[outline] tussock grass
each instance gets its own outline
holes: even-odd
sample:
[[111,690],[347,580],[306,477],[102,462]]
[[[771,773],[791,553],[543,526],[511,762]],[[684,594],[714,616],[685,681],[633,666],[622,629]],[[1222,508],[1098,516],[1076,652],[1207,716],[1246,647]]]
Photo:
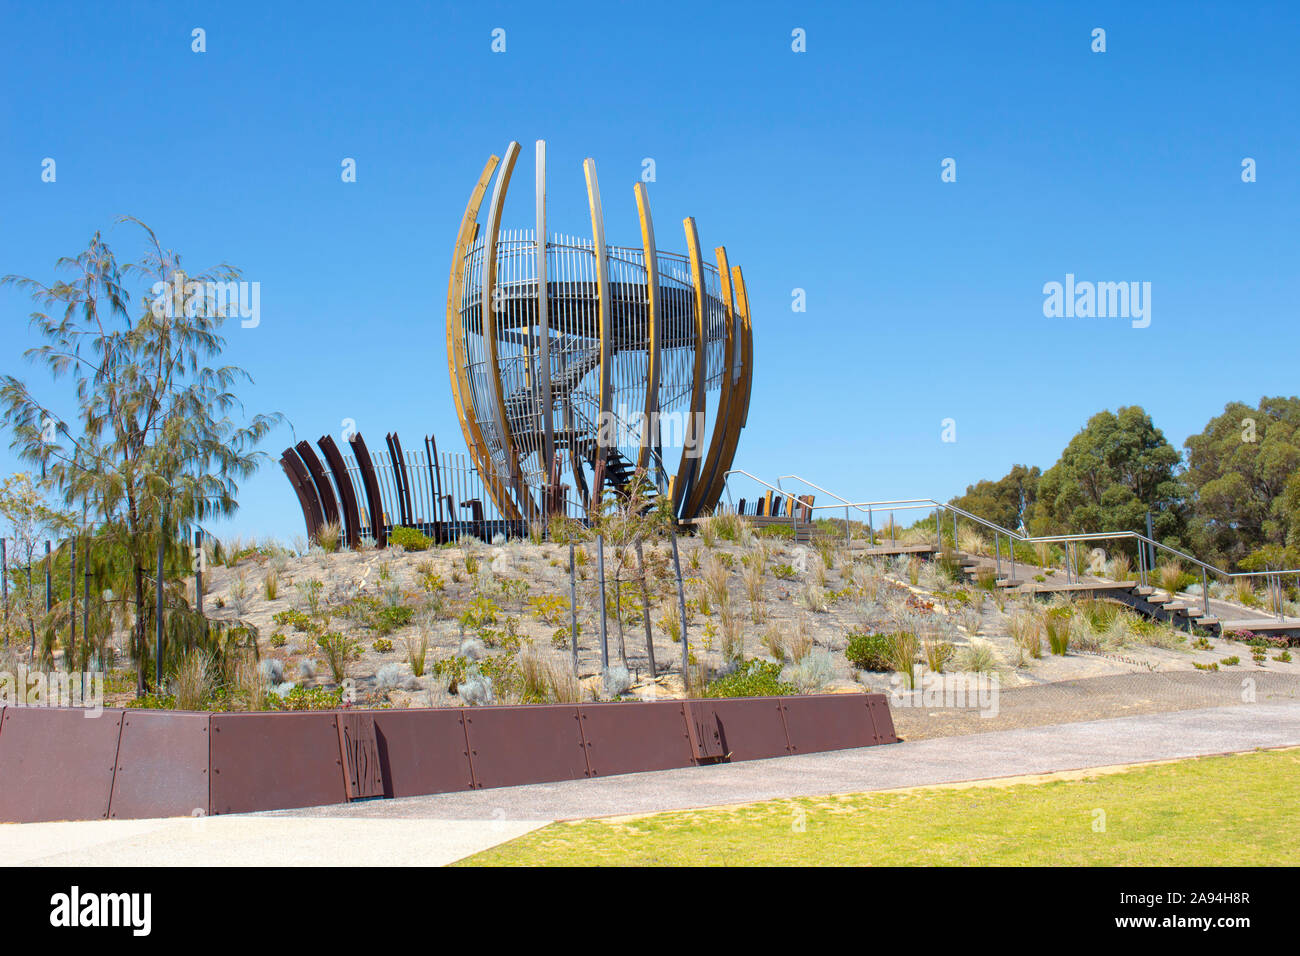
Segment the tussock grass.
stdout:
[[334,553],[339,550],[342,539],[342,528],[338,521],[327,522],[319,531],[317,542],[326,553]]
[[176,709],[194,711],[203,710],[212,694],[214,681],[210,656],[195,647],[185,652],[176,666],[172,681],[172,690],[176,698]]
[[915,667],[920,651],[920,641],[913,631],[898,631],[891,634],[888,654],[890,665],[901,676],[908,689],[915,689]]

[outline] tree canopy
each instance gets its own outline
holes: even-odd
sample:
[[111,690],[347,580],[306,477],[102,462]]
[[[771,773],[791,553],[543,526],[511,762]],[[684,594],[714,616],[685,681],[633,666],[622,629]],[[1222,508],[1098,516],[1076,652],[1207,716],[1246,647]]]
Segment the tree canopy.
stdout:
[[1183,478],[1194,498],[1190,531],[1197,548],[1234,564],[1267,545],[1284,545],[1299,534],[1300,484],[1288,494],[1288,485],[1296,482],[1300,464],[1300,398],[1263,397],[1256,409],[1242,402],[1229,403],[1222,414],[1210,420],[1203,431],[1186,439],[1187,467]]
[[[122,551],[129,583],[113,591],[134,596],[134,652],[143,691],[149,649],[145,630],[152,604],[145,597],[160,537],[172,563],[189,551],[179,532],[236,510],[237,483],[255,470],[264,456],[255,447],[282,418],[279,414],[253,416],[243,425],[235,421],[244,414],[233,388],[250,378],[241,368],[213,364],[225,348],[220,329],[232,311],[219,292],[241,274],[226,264],[194,276],[183,271],[180,255],[162,245],[152,230],[137,220],[126,219],[140,229],[145,250],[137,263],[121,263],[98,231],[79,255],[58,259],[57,269],[70,275],[48,283],[12,274],[0,280],[29,292],[39,308],[29,317],[42,342],[24,355],[46,368],[55,382],[69,382],[78,412],[67,421],[14,374],[0,375],[0,421],[10,429],[11,446],[22,459],[38,465],[68,506],[86,518],[101,544]],[[132,285],[139,287],[135,319],[130,310]]]
[[1016,463],[1004,477],[995,481],[982,480],[973,485],[968,486],[964,494],[951,500],[951,504],[980,517],[985,518],[1005,528],[1018,531],[1022,523],[1027,525],[1037,498],[1041,469]]
[[1140,406],[1128,406],[1094,415],[1063,451],[1060,460],[1041,475],[1031,528],[1035,534],[1124,530],[1144,531],[1147,511],[1151,512],[1155,538],[1174,545],[1182,541],[1184,489],[1177,476],[1181,457]]

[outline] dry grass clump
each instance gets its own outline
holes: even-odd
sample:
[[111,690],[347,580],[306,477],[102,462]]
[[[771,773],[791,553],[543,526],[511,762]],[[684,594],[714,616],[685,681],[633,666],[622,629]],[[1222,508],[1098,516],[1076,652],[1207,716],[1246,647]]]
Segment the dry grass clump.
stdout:
[[422,620],[418,624],[414,632],[406,634],[404,640],[406,661],[410,666],[415,677],[423,677],[425,670],[425,663],[430,645],[430,636],[428,624]]
[[991,645],[987,641],[979,640],[971,643],[959,651],[956,661],[959,669],[966,672],[986,674],[991,674],[997,671],[997,657]]
[[1171,559],[1157,567],[1157,579],[1161,587],[1172,599],[1177,593],[1181,578],[1186,572],[1181,562],[1175,559]]
[[729,572],[727,568],[715,554],[709,552],[703,559],[701,569],[701,578],[702,588],[706,594],[710,605],[716,605],[721,609],[729,604],[729,591],[728,586]]
[[926,635],[922,641],[922,648],[927,667],[934,673],[943,673],[945,667],[955,655],[955,646],[949,641],[940,639],[932,635]]
[[724,661],[744,661],[744,625],[740,615],[729,603],[720,607],[721,639],[721,651]]
[[667,634],[673,643],[681,643],[681,627],[682,623],[679,606],[674,596],[664,606],[664,612],[659,621],[660,628]]
[[968,603],[959,606],[954,615],[956,622],[969,637],[975,637],[981,625],[983,613],[983,595],[978,592],[973,592]]
[[238,656],[231,669],[229,688],[229,698],[234,705],[240,709],[252,711],[262,709],[266,687],[266,679],[258,665],[255,655],[250,652]]
[[927,544],[933,542],[936,534],[927,528],[914,526],[897,532],[897,542],[904,545]]
[[230,591],[233,607],[237,615],[241,617],[245,614],[248,606],[249,589],[246,575],[241,571],[231,584]]
[[779,661],[785,658],[785,641],[782,626],[775,624],[771,624],[764,630],[761,640],[763,645],[771,657]]
[[342,539],[342,529],[338,520],[327,523],[320,528],[317,538],[317,542],[326,553],[333,553],[339,550]]
[[869,562],[853,566],[850,576],[851,582],[861,595],[868,600],[873,601],[877,599],[881,585],[879,568],[873,564]]
[[795,662],[802,660],[813,648],[813,641],[805,622],[800,622],[793,633],[788,633],[781,638],[782,655],[788,660]]
[[546,667],[546,680],[550,698],[558,703],[580,703],[583,699],[582,686],[579,681],[571,666],[557,662],[550,662]]
[[920,641],[913,631],[896,631],[891,634],[888,655],[891,667],[902,676],[908,689],[915,689],[915,668],[920,652]]
[[1107,575],[1111,580],[1122,582],[1132,579],[1132,560],[1125,554],[1120,553],[1112,556],[1107,564]]
[[986,555],[991,553],[992,549],[987,538],[976,528],[963,526],[959,526],[956,540],[958,549],[969,554]]
[[528,645],[517,656],[520,696],[527,701],[544,701],[549,699],[550,683],[549,669],[546,662],[534,646]]
[[1029,659],[1039,659],[1042,655],[1042,619],[1034,610],[1027,608],[1016,608],[1011,613],[1006,624],[1007,632],[1012,639],[1018,654],[1017,666],[1025,666]]
[[797,595],[797,600],[800,606],[815,613],[827,613],[829,609],[829,599],[825,589],[812,581],[808,581]]
[[1252,579],[1241,577],[1232,579],[1232,587],[1234,596],[1237,602],[1249,606],[1253,606],[1259,602]]
[[809,579],[815,583],[818,587],[825,588],[827,581],[827,565],[825,557],[819,553],[809,557],[808,562]]
[[742,572],[742,579],[750,604],[753,623],[758,624],[762,622],[766,616],[765,607],[765,562],[758,553],[751,553]]
[[202,710],[211,696],[214,683],[211,660],[207,654],[197,649],[189,649],[181,658],[173,674],[172,689],[176,699],[176,707],[180,710],[193,711]]

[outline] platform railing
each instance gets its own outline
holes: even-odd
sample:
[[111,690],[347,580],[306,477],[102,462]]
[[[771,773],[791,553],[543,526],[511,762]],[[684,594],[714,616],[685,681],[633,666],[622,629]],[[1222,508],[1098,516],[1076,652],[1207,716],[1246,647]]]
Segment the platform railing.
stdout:
[[[742,469],[732,469],[725,474],[728,502],[732,501],[729,484],[732,475],[741,475],[779,494],[789,494],[779,485],[782,480],[796,481],[836,499],[837,505],[806,505],[791,509],[793,525],[797,533],[800,511],[806,508],[810,514],[819,510],[845,510],[846,538],[851,545],[850,508],[867,514],[868,543],[874,545],[873,517],[877,510],[890,512],[891,533],[895,523],[893,518],[896,511],[923,510],[935,512],[936,550],[942,550],[943,512],[951,514],[954,546],[957,541],[957,523],[959,516],[992,532],[994,539],[996,574],[1001,575],[1000,537],[1007,537],[1011,580],[1015,578],[1015,544],[1070,544],[1123,540],[1137,543],[1139,579],[1144,587],[1149,585],[1149,578],[1155,567],[1157,551],[1176,557],[1201,570],[1201,590],[1203,615],[1209,617],[1209,574],[1228,580],[1262,578],[1266,583],[1273,611],[1279,620],[1283,619],[1283,578],[1294,575],[1300,583],[1300,569],[1270,569],[1262,571],[1225,571],[1184,551],[1162,543],[1143,533],[1132,531],[1093,532],[1034,536],[1013,531],[954,505],[929,498],[859,501],[851,501],[797,475],[782,475],[775,486]],[[1067,580],[1077,582],[1081,575],[1077,554],[1067,547],[1065,562]]]

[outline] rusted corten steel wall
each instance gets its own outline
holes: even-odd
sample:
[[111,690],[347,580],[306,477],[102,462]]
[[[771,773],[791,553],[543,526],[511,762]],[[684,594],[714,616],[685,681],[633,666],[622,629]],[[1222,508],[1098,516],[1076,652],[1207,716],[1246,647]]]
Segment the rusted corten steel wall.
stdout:
[[324,712],[219,714],[107,709],[96,718],[79,709],[0,707],[0,823],[85,819],[132,819],[263,811],[642,772],[894,743],[897,739],[884,695],[847,694],[800,697],[481,707],[394,711],[354,709]]

